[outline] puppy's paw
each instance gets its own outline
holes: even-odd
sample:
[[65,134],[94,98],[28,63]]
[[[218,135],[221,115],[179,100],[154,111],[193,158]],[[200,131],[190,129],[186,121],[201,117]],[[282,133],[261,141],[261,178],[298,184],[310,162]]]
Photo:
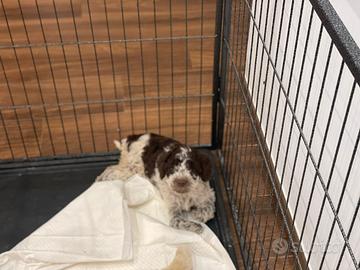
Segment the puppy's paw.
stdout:
[[203,227],[200,223],[192,222],[194,221],[187,220],[183,218],[173,217],[170,222],[170,226],[175,228],[194,232],[199,234],[203,232],[204,228]]
[[186,230],[191,231],[196,233],[201,234],[204,230],[203,226],[199,223],[194,222],[190,221],[189,220],[189,224],[186,226]]
[[208,205],[206,206],[201,208],[195,207],[190,208],[189,215],[193,221],[194,220],[200,222],[205,223],[215,217],[215,206],[213,205]]

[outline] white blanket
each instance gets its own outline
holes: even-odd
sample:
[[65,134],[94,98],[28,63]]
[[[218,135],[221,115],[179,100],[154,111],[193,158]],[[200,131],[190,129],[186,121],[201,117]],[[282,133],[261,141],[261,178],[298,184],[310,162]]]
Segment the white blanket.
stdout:
[[64,269],[79,270],[104,269],[108,270],[123,269],[141,269],[146,270],[166,268],[174,259],[178,248],[187,248],[191,257],[192,269],[220,270],[224,269],[235,269],[228,255],[215,235],[205,224],[205,231],[200,235],[190,232],[177,230],[168,226],[169,218],[164,204],[158,193],[146,179],[136,175],[125,182],[120,180],[114,181],[96,182],[87,190],[46,223],[9,251],[0,255],[0,270],[60,270]]

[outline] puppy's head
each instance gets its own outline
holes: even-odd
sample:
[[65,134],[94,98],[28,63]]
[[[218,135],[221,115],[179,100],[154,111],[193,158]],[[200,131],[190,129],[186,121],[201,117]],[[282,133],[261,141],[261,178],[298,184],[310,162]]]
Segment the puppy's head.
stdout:
[[187,193],[199,185],[207,185],[211,177],[211,164],[209,158],[199,150],[180,144],[173,144],[164,148],[164,151],[157,161],[157,167],[159,171],[160,178],[167,183],[170,189],[175,192],[182,194]]

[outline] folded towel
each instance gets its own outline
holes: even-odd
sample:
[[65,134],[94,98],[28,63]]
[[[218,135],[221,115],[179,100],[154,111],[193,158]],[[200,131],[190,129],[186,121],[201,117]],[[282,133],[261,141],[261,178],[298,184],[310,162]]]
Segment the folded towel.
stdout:
[[189,260],[192,265],[192,269],[212,269],[216,270],[235,269],[227,253],[213,232],[205,226],[204,232],[200,235],[191,232],[178,230],[169,226],[169,219],[164,203],[159,194],[147,180],[136,175],[126,181],[118,180],[114,181],[96,182],[87,190],[75,199],[56,215],[12,249],[0,255],[0,270],[58,270],[69,269],[74,270],[111,269],[142,269],[146,270],[157,269],[164,269],[172,265],[185,253],[191,254]]

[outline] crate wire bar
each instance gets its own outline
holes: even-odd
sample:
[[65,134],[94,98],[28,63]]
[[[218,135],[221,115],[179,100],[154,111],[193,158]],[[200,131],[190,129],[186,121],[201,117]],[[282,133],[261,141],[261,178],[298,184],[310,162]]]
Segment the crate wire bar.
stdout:
[[[358,162],[359,124],[356,120],[356,110],[352,108],[355,99],[359,100],[359,49],[328,1],[285,1],[242,0],[238,1],[225,1],[225,10],[221,78],[224,78],[220,104],[224,104],[224,136],[220,154],[226,185],[246,269],[346,269],[359,269],[360,254],[355,247],[360,235],[352,229],[359,223],[359,188],[354,189]],[[337,76],[330,78],[329,71]],[[347,161],[339,162],[340,156]],[[335,246],[342,246],[334,251]]]
[[153,132],[174,138],[197,147],[213,150],[223,180],[217,187],[223,186],[225,197],[218,200],[229,204],[218,216],[232,223],[231,228],[221,227],[223,236],[232,231],[232,244],[226,246],[240,269],[360,269],[360,218],[359,214],[360,188],[358,184],[360,159],[358,147],[360,136],[359,108],[360,50],[328,0],[135,0],[50,0],[0,0],[0,137],[0,169],[4,172],[24,172],[28,169],[77,164],[108,164],[116,161],[118,154],[113,149],[112,141],[134,133]]

